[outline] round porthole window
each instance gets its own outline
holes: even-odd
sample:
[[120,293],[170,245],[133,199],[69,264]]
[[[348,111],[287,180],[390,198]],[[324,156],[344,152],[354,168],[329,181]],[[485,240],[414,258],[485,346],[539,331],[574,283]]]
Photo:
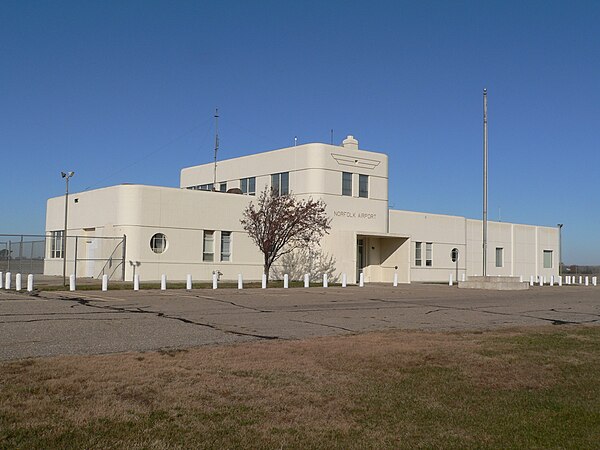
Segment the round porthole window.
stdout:
[[150,241],[150,246],[153,252],[159,254],[160,254],[166,251],[167,247],[167,239],[165,235],[161,233],[157,233],[152,236],[152,237]]
[[451,251],[451,261],[453,262],[457,262],[459,258],[459,252],[457,248],[453,248]]

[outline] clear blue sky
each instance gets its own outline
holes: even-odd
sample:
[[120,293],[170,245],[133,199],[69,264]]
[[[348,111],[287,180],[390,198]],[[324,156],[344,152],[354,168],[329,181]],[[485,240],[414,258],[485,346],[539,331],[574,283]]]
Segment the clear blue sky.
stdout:
[[390,204],[393,208],[481,217],[482,88],[489,88],[490,152],[490,219],[554,226],[562,222],[565,263],[600,264],[600,1],[388,1],[176,1],[4,1],[0,3],[0,140],[2,166],[0,233],[43,233],[46,199],[64,193],[60,171],[74,170],[73,191],[125,182],[177,186],[180,168],[212,160],[214,107],[220,107],[221,159],[291,145],[296,134],[301,142],[329,142],[332,127],[337,143],[347,134],[355,134],[363,148],[390,154]]

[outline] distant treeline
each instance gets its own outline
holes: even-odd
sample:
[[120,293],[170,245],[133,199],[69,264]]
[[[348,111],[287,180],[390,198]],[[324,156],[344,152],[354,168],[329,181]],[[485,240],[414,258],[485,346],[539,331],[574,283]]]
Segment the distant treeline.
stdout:
[[600,265],[563,265],[563,273],[582,274],[600,274]]

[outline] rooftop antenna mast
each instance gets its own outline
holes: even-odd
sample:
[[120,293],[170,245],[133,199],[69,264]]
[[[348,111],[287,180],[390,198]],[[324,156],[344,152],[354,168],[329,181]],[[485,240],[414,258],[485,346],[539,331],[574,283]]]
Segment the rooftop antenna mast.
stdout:
[[334,129],[331,129],[330,132],[330,144],[333,145],[334,141]]
[[218,119],[219,117],[218,112],[218,108],[216,108],[214,117],[215,119],[215,138],[214,161],[213,185],[212,191],[216,191],[217,175],[217,155],[219,147],[218,124]]
[[483,148],[484,153],[483,160],[483,276],[487,276],[487,220],[488,198],[488,132],[487,109],[487,89],[484,87],[483,92]]

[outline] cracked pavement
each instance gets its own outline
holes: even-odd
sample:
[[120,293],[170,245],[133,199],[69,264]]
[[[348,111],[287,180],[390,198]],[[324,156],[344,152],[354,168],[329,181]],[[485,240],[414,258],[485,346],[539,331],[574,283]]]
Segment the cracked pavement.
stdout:
[[411,329],[441,331],[485,329],[510,326],[587,324],[596,325],[600,323],[600,287],[569,286],[557,287],[535,287],[526,291],[498,291],[464,290],[442,285],[413,284],[399,287],[372,285],[364,287],[332,288],[257,289],[179,290],[47,292],[32,294],[0,291],[0,360],[67,354],[97,354],[130,351],[140,351],[259,340],[296,339],[394,329]]

